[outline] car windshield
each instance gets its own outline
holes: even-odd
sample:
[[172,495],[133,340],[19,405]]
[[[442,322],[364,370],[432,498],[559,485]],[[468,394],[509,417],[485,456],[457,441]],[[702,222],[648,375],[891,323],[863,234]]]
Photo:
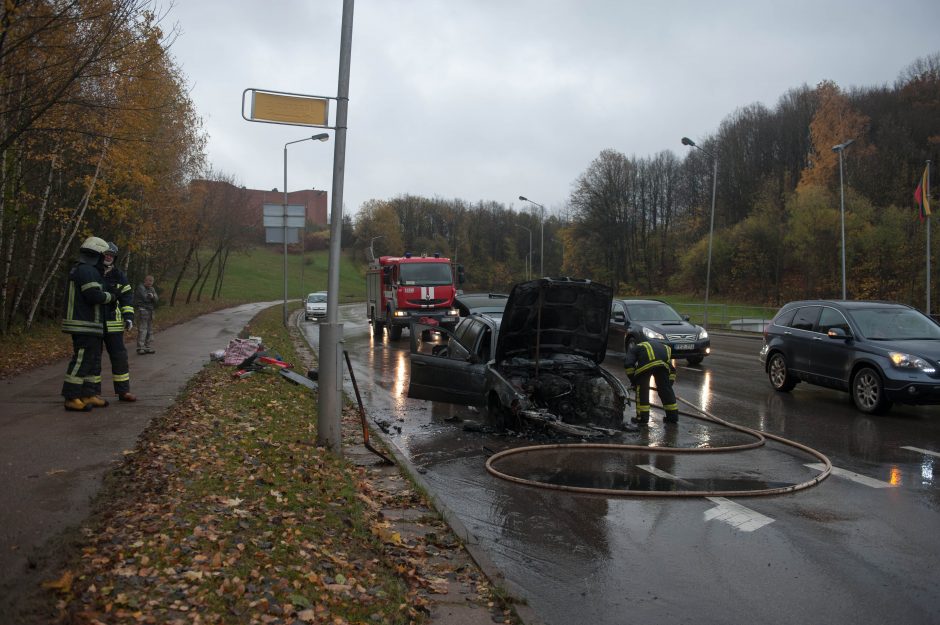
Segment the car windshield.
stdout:
[[317,303],[326,302],[327,298],[326,293],[313,293],[308,295],[307,302],[310,303]]
[[431,286],[440,285],[448,285],[452,284],[452,278],[450,264],[443,262],[429,262],[425,263],[402,263],[400,267],[400,280],[402,284]]
[[628,304],[627,308],[630,320],[635,321],[670,321],[678,322],[682,321],[681,316],[671,307],[665,303],[655,302],[650,303]]
[[918,311],[907,308],[876,308],[872,309],[851,310],[849,314],[865,337],[875,340],[911,340],[916,339],[923,340],[927,339],[940,340],[940,326]]

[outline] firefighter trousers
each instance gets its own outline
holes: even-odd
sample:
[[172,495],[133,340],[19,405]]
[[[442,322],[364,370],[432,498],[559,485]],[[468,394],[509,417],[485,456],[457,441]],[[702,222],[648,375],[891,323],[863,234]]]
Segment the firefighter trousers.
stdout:
[[[128,353],[125,345],[123,332],[106,332],[103,337],[103,344],[110,358],[114,391],[119,396],[130,391],[130,382]],[[101,386],[101,379],[99,376],[96,394],[100,394]]]
[[650,411],[650,396],[651,380],[655,380],[656,388],[663,406],[667,419],[675,420],[678,416],[678,407],[667,367],[661,367],[657,366],[638,374],[634,378],[636,389],[636,413],[638,422],[648,422]]
[[100,387],[101,373],[101,357],[102,337],[98,335],[86,334],[72,334],[73,350],[73,356],[68,365],[62,389],[62,395],[67,400],[94,396]]

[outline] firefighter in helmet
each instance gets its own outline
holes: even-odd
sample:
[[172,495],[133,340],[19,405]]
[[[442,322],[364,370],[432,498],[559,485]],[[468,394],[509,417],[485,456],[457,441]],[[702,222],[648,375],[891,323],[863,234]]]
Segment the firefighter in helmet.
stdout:
[[101,349],[104,330],[104,316],[103,307],[117,300],[117,295],[107,291],[102,277],[104,253],[109,250],[107,242],[100,238],[92,236],[87,238],[80,247],[79,258],[68,274],[62,331],[71,335],[73,344],[73,356],[68,365],[62,389],[66,410],[86,411],[96,407],[107,407],[109,403],[98,395],[101,377]]
[[[117,245],[113,242],[108,242],[108,251],[103,254],[103,262],[104,266],[103,277],[106,290],[117,294],[117,300],[103,306],[105,321],[103,341],[111,362],[113,386],[119,400],[130,402],[136,401],[136,397],[130,391],[130,380],[128,354],[124,340],[124,332],[133,328],[134,310],[132,303],[133,291],[124,272],[114,264],[119,252]],[[98,389],[100,394],[100,383]]]
[[631,420],[638,425],[648,425],[650,412],[650,392],[651,380],[655,380],[657,390],[665,412],[664,423],[678,423],[678,408],[675,395],[672,387],[676,377],[676,370],[672,363],[671,347],[655,340],[649,339],[627,347],[624,366],[627,376],[636,389],[636,416]]

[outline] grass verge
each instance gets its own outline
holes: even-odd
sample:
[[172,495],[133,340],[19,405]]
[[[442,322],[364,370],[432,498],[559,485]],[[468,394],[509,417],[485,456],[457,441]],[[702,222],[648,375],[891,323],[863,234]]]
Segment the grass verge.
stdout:
[[[231,378],[232,369],[211,362],[192,380],[174,407],[152,423],[122,464],[109,475],[94,507],[95,513],[82,528],[79,549],[59,578],[44,585],[54,593],[56,619],[62,623],[335,623],[426,623],[432,592],[448,592],[441,571],[432,565],[443,549],[461,547],[438,518],[421,519],[434,527],[414,540],[404,540],[381,513],[388,508],[407,509],[427,504],[414,488],[387,495],[374,486],[364,469],[316,447],[316,402],[306,388],[290,384],[276,374],[258,373],[238,381]],[[250,322],[251,334],[262,336],[267,349],[296,364],[310,359],[281,325],[281,309],[275,305]],[[507,623],[515,620],[485,579],[473,577],[484,602]],[[347,409],[344,413],[344,443],[355,443],[356,413]]]

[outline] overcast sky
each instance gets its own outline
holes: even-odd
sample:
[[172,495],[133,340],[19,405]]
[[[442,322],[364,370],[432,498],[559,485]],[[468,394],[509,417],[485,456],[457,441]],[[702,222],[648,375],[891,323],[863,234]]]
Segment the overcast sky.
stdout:
[[[681,136],[698,140],[716,132],[722,120],[739,108],[759,101],[771,109],[788,89],[831,79],[843,89],[890,85],[912,61],[939,52],[940,1],[936,0],[647,1],[583,0],[358,0],[354,12],[344,202],[346,214],[355,214],[363,202],[406,194],[503,203],[520,211],[531,208],[517,199],[522,194],[556,212],[565,206],[574,182],[605,148],[644,158],[668,149],[682,156]],[[207,127],[211,165],[252,189],[283,189],[284,144],[320,130],[244,121],[241,112],[242,92],[250,88],[325,96],[337,95],[342,0],[177,0],[162,6],[164,31],[178,31],[171,51],[189,81],[192,98]],[[288,189],[315,188],[332,192],[333,139],[326,143],[304,142],[288,147]]]

